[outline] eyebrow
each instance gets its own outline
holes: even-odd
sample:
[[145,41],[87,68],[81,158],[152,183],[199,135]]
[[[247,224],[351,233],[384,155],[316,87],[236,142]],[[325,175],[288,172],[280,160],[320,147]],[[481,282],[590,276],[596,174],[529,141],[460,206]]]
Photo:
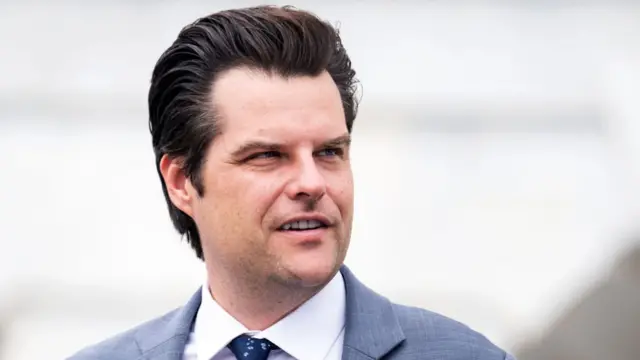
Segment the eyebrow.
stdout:
[[235,150],[230,154],[234,157],[241,157],[246,154],[257,150],[270,151],[275,151],[281,148],[280,144],[256,140],[252,140],[241,145]]
[[324,148],[341,147],[346,147],[350,146],[351,142],[351,137],[348,133],[327,141],[322,144],[323,149]]
[[[264,151],[277,151],[282,149],[283,145],[281,144],[258,140],[253,140],[245,143],[241,145],[235,150],[230,154],[234,157],[241,157],[245,154],[255,151],[259,150]],[[321,147],[324,148],[347,147],[351,144],[351,137],[348,133],[338,137],[328,140],[322,143]]]

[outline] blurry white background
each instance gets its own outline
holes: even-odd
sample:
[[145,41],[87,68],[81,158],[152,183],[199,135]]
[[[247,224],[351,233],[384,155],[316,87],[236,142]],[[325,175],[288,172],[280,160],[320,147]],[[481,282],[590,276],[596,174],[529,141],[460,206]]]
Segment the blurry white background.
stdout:
[[[517,355],[519,347],[542,336],[557,317],[607,274],[613,261],[633,245],[624,237],[640,217],[640,122],[640,5],[630,1],[423,1],[293,2],[339,25],[363,88],[361,111],[354,128],[353,164],[356,178],[356,220],[348,264],[366,284],[396,301],[427,307],[462,321]],[[226,8],[260,4],[255,1],[63,1],[0,2],[0,242],[0,360],[64,358],[78,349],[183,304],[202,282],[204,268],[172,229],[154,166],[146,112],[146,93],[153,64],[183,26],[201,16]]]

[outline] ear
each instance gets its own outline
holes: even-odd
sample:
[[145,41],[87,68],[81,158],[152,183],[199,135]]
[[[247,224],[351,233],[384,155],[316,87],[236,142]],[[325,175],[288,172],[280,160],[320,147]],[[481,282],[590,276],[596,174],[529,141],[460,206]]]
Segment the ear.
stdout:
[[189,179],[185,174],[183,170],[181,159],[175,158],[171,158],[165,154],[160,161],[159,167],[166,186],[169,197],[173,204],[176,207],[191,217],[193,216],[193,201],[197,198],[197,193],[195,189],[192,185]]

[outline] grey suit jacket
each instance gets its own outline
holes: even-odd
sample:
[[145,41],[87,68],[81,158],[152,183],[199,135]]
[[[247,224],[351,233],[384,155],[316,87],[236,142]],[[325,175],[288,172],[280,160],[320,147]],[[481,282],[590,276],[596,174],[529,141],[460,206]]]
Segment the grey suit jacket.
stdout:
[[[342,360],[368,360],[375,359],[400,360],[516,360],[494,345],[482,335],[453,320],[426,310],[391,303],[388,299],[374,292],[358,281],[347,267],[343,265],[341,272],[345,281],[346,295],[346,325]],[[186,305],[169,313],[95,345],[86,348],[72,356],[67,360],[181,360],[201,299],[201,291],[197,291]]]

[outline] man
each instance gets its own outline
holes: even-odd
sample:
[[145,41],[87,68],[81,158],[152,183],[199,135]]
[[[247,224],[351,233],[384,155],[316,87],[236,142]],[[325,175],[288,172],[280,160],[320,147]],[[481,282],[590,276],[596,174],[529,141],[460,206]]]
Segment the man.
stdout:
[[70,358],[74,360],[97,359],[199,360],[256,359],[371,359],[496,360],[513,359],[479,334],[454,321],[428,311],[397,305],[362,285],[343,264],[349,245],[353,215],[353,182],[349,156],[350,135],[357,110],[355,71],[335,29],[311,14],[286,7],[258,7],[220,12],[200,19],[183,29],[155,66],[149,96],[150,127],[157,166],[172,220],[207,267],[207,282],[184,307],[82,351]]

